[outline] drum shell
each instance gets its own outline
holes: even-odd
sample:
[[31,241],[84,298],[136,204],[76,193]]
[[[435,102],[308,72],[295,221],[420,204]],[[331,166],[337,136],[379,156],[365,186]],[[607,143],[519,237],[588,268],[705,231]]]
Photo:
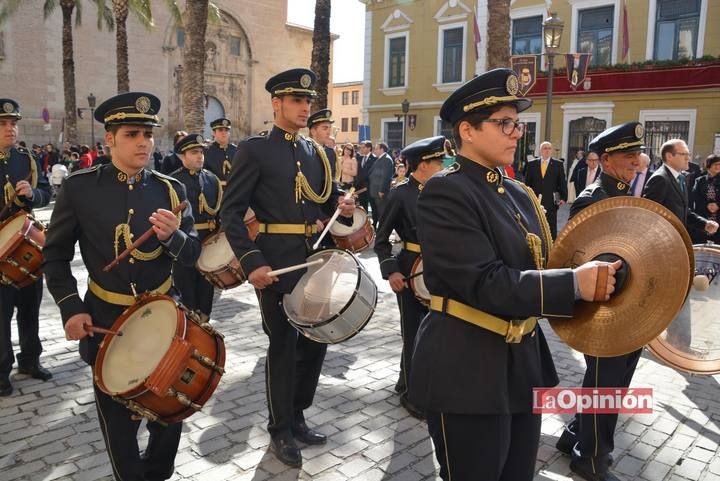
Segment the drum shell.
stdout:
[[363,208],[358,206],[355,210],[362,212],[362,216],[364,216],[365,222],[358,225],[353,225],[353,229],[351,233],[345,235],[341,235],[333,231],[333,225],[330,229],[330,233],[338,248],[355,253],[361,252],[369,247],[375,237],[375,232],[373,226],[367,213]]
[[422,255],[418,255],[413,263],[410,273],[409,286],[416,298],[424,305],[429,306],[430,302],[430,295],[425,285],[422,270],[423,272],[423,265]]
[[[197,410],[181,403],[175,396],[158,396],[148,387],[148,379],[164,365],[177,361],[173,356],[172,349],[168,349],[153,373],[142,382],[128,391],[116,392],[109,389],[103,381],[102,375],[107,351],[113,339],[107,335],[100,345],[95,364],[94,374],[97,387],[107,394],[125,401],[132,401],[158,416],[159,421],[168,424],[176,423],[194,414]],[[185,308],[174,301],[171,297],[162,295],[151,295],[125,310],[112,326],[111,330],[122,332],[123,326],[134,313],[149,303],[158,300],[169,300],[177,305],[176,327],[173,343],[185,341],[200,355],[210,359],[220,368],[224,368],[225,360],[225,347],[223,337],[218,332],[210,332],[202,327],[198,319]],[[218,386],[222,374],[206,366],[193,357],[185,360],[179,373],[167,373],[174,374],[169,380],[171,388],[186,395],[192,402],[200,406],[204,405]],[[187,383],[182,377],[189,369],[193,374]]]
[[[214,286],[220,289],[230,289],[239,286],[246,280],[244,276],[239,262],[235,256],[233,255],[229,262],[222,266],[213,270],[209,270],[202,267],[199,261],[196,263],[196,267],[201,274]],[[212,246],[219,242],[224,242],[219,240],[223,238],[228,242],[224,235],[224,231],[220,230],[205,238],[202,244],[202,249],[213,248]]]
[[44,227],[29,214],[25,211],[21,211],[0,223],[0,231],[7,228],[19,218],[25,216],[21,228],[13,234],[9,241],[0,247],[0,275],[14,287],[21,288],[31,285],[41,276],[41,268],[43,260],[42,251],[45,241]]

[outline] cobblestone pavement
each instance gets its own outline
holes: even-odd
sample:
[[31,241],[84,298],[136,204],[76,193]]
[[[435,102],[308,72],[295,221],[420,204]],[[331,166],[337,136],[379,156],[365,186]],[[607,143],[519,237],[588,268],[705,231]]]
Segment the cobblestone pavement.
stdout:
[[[380,278],[376,258],[367,252],[361,258],[378,282],[379,296],[377,311],[367,327],[352,340],[329,347],[314,406],[305,413],[309,423],[330,437],[326,446],[303,448],[303,469],[289,469],[268,452],[263,366],[267,340],[262,330],[254,292],[246,285],[221,294],[213,312],[213,324],[226,335],[227,372],[212,399],[196,414],[186,421],[176,465],[175,480],[278,480],[359,481],[388,480],[436,480],[437,467],[425,423],[413,419],[400,406],[393,387],[397,378],[401,342],[395,298]],[[11,378],[16,389],[12,397],[0,399],[0,480],[85,480],[112,479],[93,401],[90,372],[77,355],[77,343],[65,341],[57,311],[47,291],[42,305],[40,333],[45,351],[41,360],[55,375],[47,384],[13,372]],[[615,440],[615,470],[624,480],[720,480],[720,457],[717,452],[720,439],[720,377],[689,377],[659,363],[647,351],[640,362],[632,385],[655,388],[655,413],[620,417]],[[553,449],[567,416],[547,415],[543,421],[536,480],[570,480],[569,459]],[[584,358],[559,341],[547,324],[542,324],[552,350],[562,386],[579,386],[584,372]],[[83,291],[86,275],[78,255],[72,267]],[[49,218],[49,211],[40,211],[38,218]]]

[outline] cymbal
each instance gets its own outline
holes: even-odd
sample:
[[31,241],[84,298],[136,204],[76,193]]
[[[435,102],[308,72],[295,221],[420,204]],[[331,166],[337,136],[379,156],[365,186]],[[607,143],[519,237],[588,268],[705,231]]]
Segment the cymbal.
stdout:
[[629,353],[642,347],[660,334],[676,316],[683,304],[692,279],[688,253],[682,236],[669,219],[658,212],[665,207],[645,199],[617,197],[600,201],[587,207],[570,220],[553,245],[548,262],[548,268],[574,268],[603,254],[619,255],[629,270],[624,286],[611,296],[608,302],[577,302],[573,318],[549,318],[551,326],[560,338],[576,350],[592,356],[611,357]]

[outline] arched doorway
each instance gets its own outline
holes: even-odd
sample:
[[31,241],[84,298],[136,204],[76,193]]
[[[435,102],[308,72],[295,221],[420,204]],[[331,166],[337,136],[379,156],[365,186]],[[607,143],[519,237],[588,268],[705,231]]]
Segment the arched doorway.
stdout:
[[210,124],[212,121],[225,116],[225,110],[220,100],[213,96],[205,95],[205,111],[204,115],[205,125],[203,134],[206,139],[212,139],[212,131]]
[[580,150],[587,151],[588,144],[600,133],[606,129],[606,121],[602,119],[587,116],[576,119],[569,122],[569,139],[567,149],[567,158],[571,164],[571,159],[574,159],[576,154]]

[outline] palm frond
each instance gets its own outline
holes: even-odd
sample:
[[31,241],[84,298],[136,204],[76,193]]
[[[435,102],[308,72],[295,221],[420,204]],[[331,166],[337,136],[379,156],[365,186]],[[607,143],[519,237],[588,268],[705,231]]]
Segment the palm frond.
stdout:
[[154,27],[155,25],[152,13],[151,2],[150,0],[129,0],[129,9],[135,16],[138,20],[145,28],[150,29]]
[[45,19],[49,18],[54,11],[55,9],[58,5],[57,0],[45,0],[43,7],[43,13],[44,19]]
[[208,9],[208,23],[216,26],[222,24],[222,15],[219,6],[212,2],[209,2]]

